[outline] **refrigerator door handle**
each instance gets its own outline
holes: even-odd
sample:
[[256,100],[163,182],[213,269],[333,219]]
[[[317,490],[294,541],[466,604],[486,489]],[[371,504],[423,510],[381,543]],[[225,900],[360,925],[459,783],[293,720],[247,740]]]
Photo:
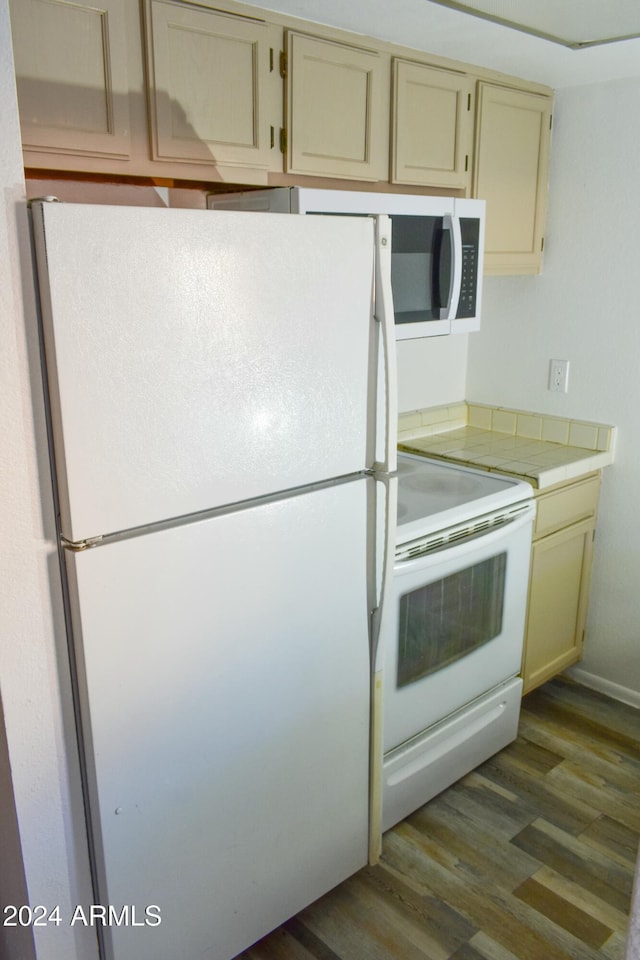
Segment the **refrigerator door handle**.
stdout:
[[377,472],[393,473],[397,470],[397,428],[398,410],[395,325],[391,278],[391,218],[386,215],[379,215],[374,218],[376,222],[375,235],[376,248],[375,267],[375,319],[380,325],[384,364],[385,408],[385,425],[384,458],[382,462],[376,463],[375,468]]
[[[374,479],[385,489],[382,498],[384,505],[384,520],[380,519],[377,524],[377,549],[380,573],[376,608],[372,609],[371,626],[372,662],[374,671],[381,669],[385,657],[380,649],[381,638],[384,634],[383,624],[388,616],[388,605],[393,585],[397,520],[398,475],[379,475]],[[379,515],[383,511],[379,509]]]
[[376,502],[384,504],[384,523],[380,519],[377,524],[377,549],[381,559],[381,572],[377,607],[372,611],[371,622],[372,664],[371,691],[370,788],[369,829],[369,863],[373,865],[378,862],[381,853],[382,837],[383,696],[383,665],[385,661],[384,642],[393,633],[389,628],[389,621],[394,616],[390,605],[393,586],[396,532],[398,475],[387,476],[381,475],[375,479],[383,489],[383,495]]

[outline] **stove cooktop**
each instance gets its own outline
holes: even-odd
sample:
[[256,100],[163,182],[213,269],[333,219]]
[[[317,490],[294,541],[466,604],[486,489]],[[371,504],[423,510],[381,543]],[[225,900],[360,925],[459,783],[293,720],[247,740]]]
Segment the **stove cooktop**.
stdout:
[[534,494],[531,486],[523,481],[410,454],[398,454],[398,519],[397,542],[401,543],[463,523],[531,498]]

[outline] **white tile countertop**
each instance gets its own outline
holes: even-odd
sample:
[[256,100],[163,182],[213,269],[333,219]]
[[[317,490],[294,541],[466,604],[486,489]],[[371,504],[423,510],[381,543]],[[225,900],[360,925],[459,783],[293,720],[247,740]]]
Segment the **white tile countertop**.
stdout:
[[613,463],[617,428],[606,424],[575,420],[462,401],[458,403],[400,414],[398,443],[400,449],[471,466],[525,478],[535,487],[540,489],[578,478]]

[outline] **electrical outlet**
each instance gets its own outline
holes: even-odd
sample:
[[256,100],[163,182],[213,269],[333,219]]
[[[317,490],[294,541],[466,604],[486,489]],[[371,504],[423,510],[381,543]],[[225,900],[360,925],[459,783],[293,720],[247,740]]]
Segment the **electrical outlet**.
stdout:
[[567,360],[551,359],[549,367],[549,384],[548,389],[554,392],[567,393],[568,389],[569,361]]

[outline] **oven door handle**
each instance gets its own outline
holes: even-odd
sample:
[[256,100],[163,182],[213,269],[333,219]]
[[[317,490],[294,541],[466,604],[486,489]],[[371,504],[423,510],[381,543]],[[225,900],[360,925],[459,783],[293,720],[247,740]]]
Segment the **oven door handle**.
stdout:
[[532,524],[535,517],[536,509],[535,502],[531,501],[513,519],[494,527],[487,532],[472,533],[464,539],[442,539],[442,545],[437,546],[437,533],[432,536],[434,547],[430,551],[415,557],[406,559],[396,558],[394,569],[395,576],[401,576],[410,574],[420,569],[427,569],[442,562],[444,553],[447,559],[462,559],[467,555],[477,550],[480,545],[483,550],[490,548],[519,530],[528,524]]

